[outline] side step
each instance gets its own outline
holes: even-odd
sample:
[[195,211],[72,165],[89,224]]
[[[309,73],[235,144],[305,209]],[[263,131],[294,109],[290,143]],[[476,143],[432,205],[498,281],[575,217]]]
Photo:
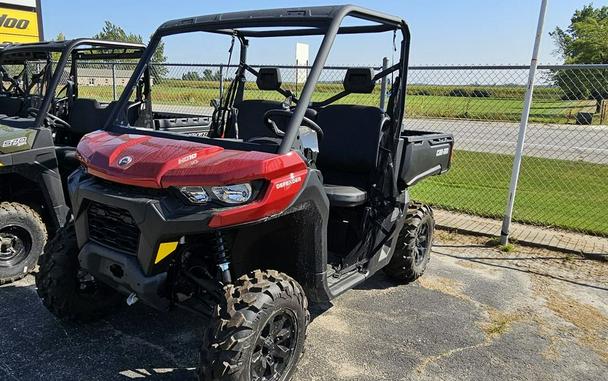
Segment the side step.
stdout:
[[369,275],[369,272],[361,273],[358,269],[354,269],[347,273],[342,274],[338,277],[335,276],[335,272],[333,269],[327,273],[327,281],[328,285],[332,298],[334,298],[353,288],[367,279]]

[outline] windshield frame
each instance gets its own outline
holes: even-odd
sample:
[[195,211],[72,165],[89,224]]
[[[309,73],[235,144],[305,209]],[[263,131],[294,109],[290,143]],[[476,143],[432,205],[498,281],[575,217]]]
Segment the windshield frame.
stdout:
[[[112,57],[121,58],[133,58],[140,59],[145,51],[145,45],[136,43],[130,43],[107,41],[92,39],[77,39],[65,41],[33,43],[23,44],[9,45],[0,51],[0,64],[2,64],[4,59],[14,54],[16,58],[22,55],[32,54],[33,56],[39,54],[44,55],[48,66],[52,61],[52,53],[61,53],[60,57],[55,66],[50,76],[50,80],[46,80],[46,92],[37,113],[33,126],[35,128],[42,127],[53,101],[56,97],[56,91],[61,81],[62,75],[70,60],[77,62],[99,59],[108,59]],[[83,54],[86,52],[91,52],[104,49],[113,50],[112,53],[102,54]],[[123,52],[119,52],[122,48]]]
[[[111,113],[106,126],[107,130],[118,133],[150,135],[218,145],[227,145],[220,139],[180,135],[175,133],[131,127],[125,117],[128,100],[135,88],[139,79],[143,75],[163,37],[194,32],[205,32],[235,36],[241,43],[241,63],[246,64],[248,37],[312,36],[322,35],[323,39],[310,70],[298,103],[288,124],[282,141],[276,152],[281,155],[290,152],[297,137],[298,131],[312,98],[315,87],[326,64],[331,49],[338,34],[362,34],[400,31],[403,37],[397,71],[400,79],[399,90],[392,116],[400,125],[404,115],[407,77],[411,36],[407,23],[402,19],[379,12],[352,5],[330,7],[315,7],[295,9],[278,9],[231,13],[196,17],[165,22],[154,34],[148,46],[119,99],[118,104]],[[348,16],[374,23],[373,25],[357,26],[341,26]],[[268,149],[260,149],[261,145],[242,143],[242,150],[252,149],[251,146],[257,146],[255,150],[266,151]],[[300,27],[301,29],[250,30],[245,28],[284,28]]]

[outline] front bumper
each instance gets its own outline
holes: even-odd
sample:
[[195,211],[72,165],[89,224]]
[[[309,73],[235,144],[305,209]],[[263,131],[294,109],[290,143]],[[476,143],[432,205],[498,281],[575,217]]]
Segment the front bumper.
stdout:
[[167,273],[163,272],[152,276],[146,276],[143,272],[136,258],[122,254],[94,242],[89,242],[83,246],[79,254],[79,260],[80,266],[88,271],[98,279],[102,281],[116,290],[126,295],[134,293],[139,297],[147,304],[161,310],[166,310],[169,306],[169,300],[161,296],[163,287],[167,278]]
[[[179,194],[170,189],[156,190],[140,188],[111,183],[87,174],[81,169],[70,176],[68,183],[72,204],[79,249],[79,260],[82,268],[122,293],[128,294],[134,292],[147,303],[160,309],[166,307],[166,301],[159,297],[166,279],[170,260],[157,261],[157,254],[162,243],[180,241],[182,237],[203,235],[215,230],[209,227],[209,222],[214,214],[221,209],[210,205],[204,207],[188,205],[180,198]],[[91,214],[91,209],[105,209],[112,219],[106,219],[103,225],[90,220],[100,214]],[[131,230],[131,234],[122,234],[118,226],[127,222]],[[126,242],[133,238],[137,242]],[[182,249],[178,245],[175,253]],[[97,234],[100,228],[104,234]],[[117,215],[118,211],[123,215]]]

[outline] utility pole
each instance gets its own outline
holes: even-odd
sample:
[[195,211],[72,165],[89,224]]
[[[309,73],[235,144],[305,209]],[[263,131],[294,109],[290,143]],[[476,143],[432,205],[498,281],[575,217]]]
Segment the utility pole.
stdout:
[[548,0],[542,0],[535,41],[530,68],[526,94],[521,119],[518,139],[513,166],[510,186],[506,209],[501,231],[501,236],[500,240],[501,244],[506,245],[509,239],[509,233],[513,215],[513,211],[520,172],[523,152],[534,90],[534,85],[538,63],[538,56],[541,43]]

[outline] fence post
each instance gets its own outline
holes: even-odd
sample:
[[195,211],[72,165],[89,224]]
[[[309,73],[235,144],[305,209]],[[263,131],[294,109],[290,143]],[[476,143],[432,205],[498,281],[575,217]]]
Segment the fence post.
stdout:
[[542,36],[547,5],[547,0],[542,0],[535,41],[530,68],[526,94],[521,119],[518,140],[514,159],[510,186],[506,209],[501,231],[500,243],[504,245],[508,243],[510,229],[512,218],[516,192],[520,173],[523,151],[528,124],[534,88],[535,77],[538,64],[538,57]]
[[117,87],[116,80],[116,63],[112,63],[111,69],[112,67],[112,88],[113,100],[115,101],[117,98],[117,90],[116,85]]
[[[387,76],[384,76],[381,81],[380,106],[381,110],[385,111],[386,105],[387,84],[387,80],[388,80]],[[382,69],[383,71],[387,69],[388,69],[389,62],[388,57],[384,57],[383,60]]]
[[224,89],[223,90],[224,84],[224,68],[223,64],[220,64],[219,69],[219,96],[220,100],[223,99],[223,95]]

